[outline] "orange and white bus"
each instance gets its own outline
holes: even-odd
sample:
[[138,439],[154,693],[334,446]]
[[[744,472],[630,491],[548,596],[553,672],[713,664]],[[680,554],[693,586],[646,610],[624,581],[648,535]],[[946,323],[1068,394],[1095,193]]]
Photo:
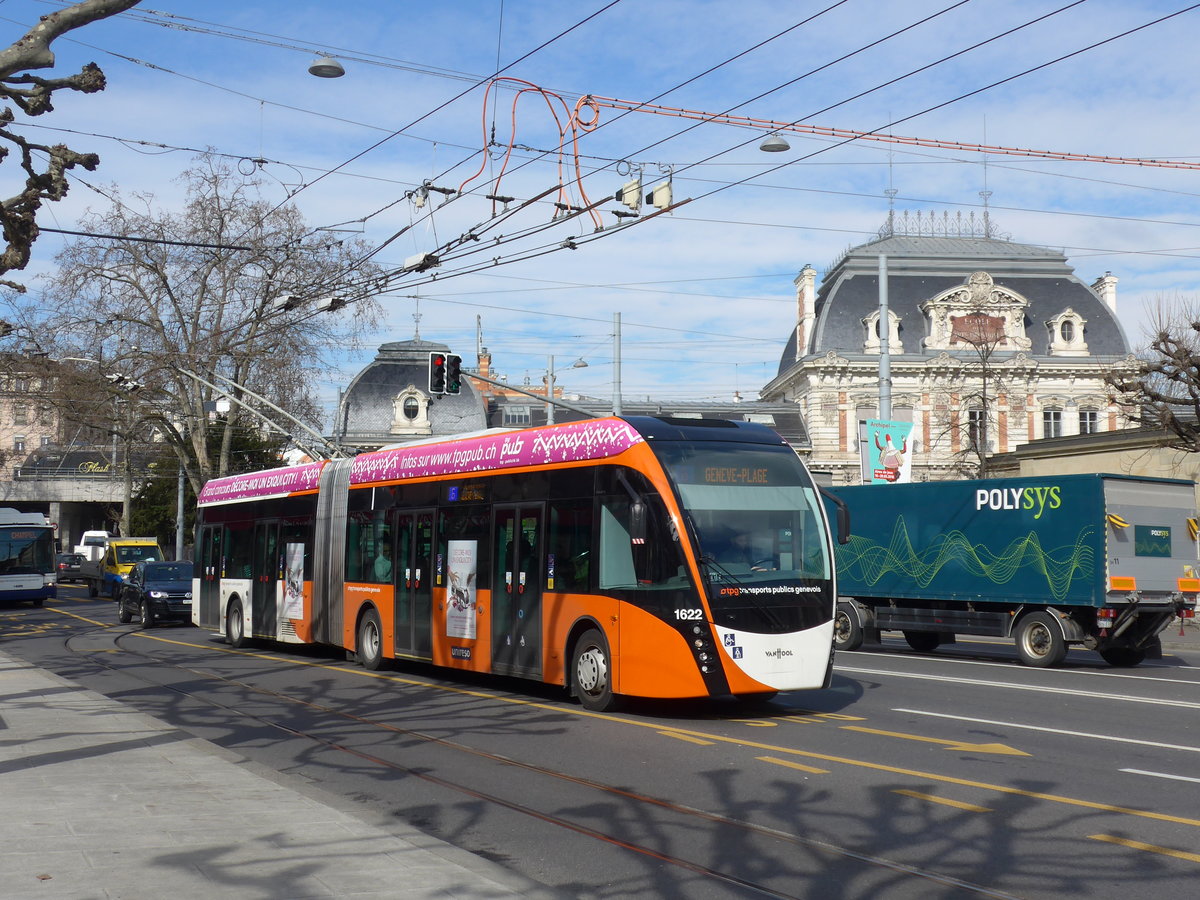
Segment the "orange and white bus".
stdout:
[[351,651],[370,670],[393,660],[419,660],[454,669],[523,677],[565,686],[589,710],[611,709],[622,695],[661,698],[762,695],[827,686],[831,671],[835,589],[829,528],[818,492],[800,458],[776,433],[761,425],[721,420],[632,417],[599,419],[516,431],[498,430],[400,445],[341,459],[213,479],[199,495],[193,621],[239,647],[249,639],[334,645]]

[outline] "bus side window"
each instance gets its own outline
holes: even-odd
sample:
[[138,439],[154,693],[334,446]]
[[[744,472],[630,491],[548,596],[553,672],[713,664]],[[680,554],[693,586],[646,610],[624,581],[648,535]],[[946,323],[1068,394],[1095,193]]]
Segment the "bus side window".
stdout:
[[[592,533],[592,503],[589,498],[552,502],[549,513],[548,551],[553,555],[554,591],[587,590],[589,582],[590,556]],[[550,557],[546,561],[549,568]]]

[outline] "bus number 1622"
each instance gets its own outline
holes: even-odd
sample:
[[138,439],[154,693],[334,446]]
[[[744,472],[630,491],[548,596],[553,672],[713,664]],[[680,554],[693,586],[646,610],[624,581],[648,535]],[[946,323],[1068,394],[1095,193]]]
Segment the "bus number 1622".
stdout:
[[675,612],[676,619],[684,621],[693,620],[701,620],[703,617],[703,609],[676,609]]

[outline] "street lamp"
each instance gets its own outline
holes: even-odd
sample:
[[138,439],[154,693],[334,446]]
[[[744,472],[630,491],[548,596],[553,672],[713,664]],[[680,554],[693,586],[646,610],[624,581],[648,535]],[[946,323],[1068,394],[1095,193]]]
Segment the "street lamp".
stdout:
[[[548,359],[546,384],[547,410],[547,424],[554,424],[555,420],[554,409],[555,411],[554,397],[555,377],[554,360],[554,356],[550,355]],[[571,366],[571,368],[581,368],[588,367],[588,363],[580,356]]]
[[342,77],[345,73],[345,69],[339,61],[327,55],[317,56],[308,68],[308,72],[314,76],[324,78],[335,78]]
[[783,152],[790,149],[790,144],[782,136],[777,133],[772,133],[765,138],[761,143],[759,147],[760,151],[767,152]]

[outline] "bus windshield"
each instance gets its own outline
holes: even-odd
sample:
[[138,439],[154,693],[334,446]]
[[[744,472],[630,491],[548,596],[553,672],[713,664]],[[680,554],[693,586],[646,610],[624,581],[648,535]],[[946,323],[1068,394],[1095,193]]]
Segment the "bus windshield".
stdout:
[[[708,585],[709,599],[715,611],[730,604],[726,598],[732,595],[758,597],[760,607],[803,605],[824,606],[830,599],[827,592],[832,566],[818,494],[805,468],[790,447],[716,443],[707,444],[662,442],[654,448],[673,481],[699,544],[698,550]],[[722,590],[732,584],[762,586],[759,590],[733,592]],[[804,592],[798,599],[795,590]]]
[[44,574],[54,571],[54,558],[53,535],[51,529],[24,526],[20,527],[0,529],[0,575],[33,574]]

